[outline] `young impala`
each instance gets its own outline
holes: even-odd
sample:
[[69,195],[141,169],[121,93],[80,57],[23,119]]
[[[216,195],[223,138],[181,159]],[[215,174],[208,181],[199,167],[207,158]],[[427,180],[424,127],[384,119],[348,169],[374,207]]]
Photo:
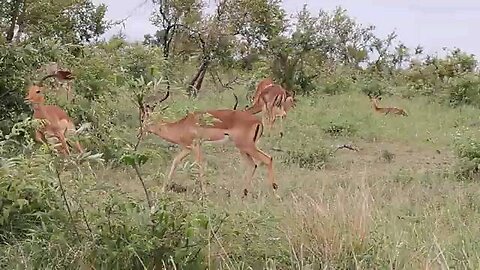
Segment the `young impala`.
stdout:
[[382,98],[379,96],[373,96],[369,95],[369,96],[371,100],[373,109],[377,112],[385,114],[385,115],[390,114],[400,115],[404,116],[408,116],[408,115],[405,110],[400,108],[394,107],[379,107],[378,102]]
[[[263,125],[255,116],[247,112],[228,109],[201,111],[189,113],[180,120],[173,122],[167,122],[160,120],[154,123],[149,120],[150,116],[156,105],[168,98],[170,92],[167,92],[166,96],[153,105],[144,105],[141,117],[142,125],[139,136],[143,137],[146,132],[152,133],[167,141],[181,146],[182,150],[174,157],[167,178],[167,182],[170,181],[178,164],[192,152],[200,168],[200,179],[202,191],[204,189],[202,179],[204,173],[203,162],[203,156],[200,148],[202,142],[225,142],[228,138],[232,141],[249,168],[246,172],[245,177],[244,197],[248,194],[249,189],[252,185],[252,179],[257,167],[257,162],[262,163],[267,167],[269,181],[275,191],[279,187],[275,181],[272,157],[257,148],[256,144],[261,136],[263,131]],[[209,124],[208,118],[212,120]]]
[[[64,110],[55,105],[46,105],[41,82],[37,85],[33,85],[29,87],[28,92],[25,98],[25,102],[32,104],[33,110],[34,111],[33,116],[34,119],[46,120],[46,124],[36,130],[35,138],[38,142],[45,143],[49,137],[56,137],[61,143],[60,151],[65,155],[70,153],[66,139],[66,133],[75,132],[75,127],[73,122]],[[74,145],[80,153],[83,153],[83,149],[78,141]]]

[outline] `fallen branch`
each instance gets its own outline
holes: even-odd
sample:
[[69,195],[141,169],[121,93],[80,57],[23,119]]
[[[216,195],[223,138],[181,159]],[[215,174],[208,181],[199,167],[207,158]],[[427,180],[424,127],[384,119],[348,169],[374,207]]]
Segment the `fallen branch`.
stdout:
[[352,151],[359,152],[359,149],[356,147],[350,144],[345,144],[341,145],[337,145],[337,146],[333,152],[332,153],[332,154],[339,150],[340,149],[347,149]]

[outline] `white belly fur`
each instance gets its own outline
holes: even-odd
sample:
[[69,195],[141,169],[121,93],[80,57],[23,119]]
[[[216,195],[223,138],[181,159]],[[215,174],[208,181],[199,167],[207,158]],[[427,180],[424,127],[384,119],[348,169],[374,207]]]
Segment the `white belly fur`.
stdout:
[[212,141],[205,141],[202,143],[209,145],[211,145],[224,144],[230,140],[230,137],[228,135],[224,135],[223,139]]

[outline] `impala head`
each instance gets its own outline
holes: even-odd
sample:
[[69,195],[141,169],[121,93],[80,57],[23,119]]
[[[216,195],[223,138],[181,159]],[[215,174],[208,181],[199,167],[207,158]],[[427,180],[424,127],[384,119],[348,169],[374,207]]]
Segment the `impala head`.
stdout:
[[296,92],[293,90],[286,90],[286,98],[283,104],[285,111],[287,111],[291,108],[294,108],[296,105],[297,100],[295,98]]
[[372,102],[376,103],[382,99],[383,98],[379,95],[374,95],[368,94],[369,97]]
[[292,108],[295,107],[296,103],[296,102],[293,96],[288,96],[285,100],[283,104],[283,107],[285,111],[286,112]]
[[[157,105],[162,102],[166,100],[169,96],[169,91],[167,91],[166,95],[158,101],[151,103],[153,104],[147,104],[141,103],[139,106],[140,113],[141,129],[138,136],[142,136],[143,137],[148,130],[149,123],[150,125],[149,120]],[[163,107],[162,111],[166,109],[168,106],[164,108]]]
[[43,104],[45,100],[43,92],[43,86],[40,84],[32,84],[28,89],[27,95],[25,97],[25,102],[31,103],[34,104]]

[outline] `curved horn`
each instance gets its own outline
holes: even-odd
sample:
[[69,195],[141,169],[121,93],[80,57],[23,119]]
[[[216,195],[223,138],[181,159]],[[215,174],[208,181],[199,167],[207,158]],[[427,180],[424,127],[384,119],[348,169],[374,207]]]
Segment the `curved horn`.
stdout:
[[235,104],[233,108],[233,110],[236,110],[239,102],[238,99],[237,95],[234,93],[233,93],[235,100]]
[[160,101],[156,102],[158,104],[164,101],[169,97],[170,93],[168,90],[166,94]]

